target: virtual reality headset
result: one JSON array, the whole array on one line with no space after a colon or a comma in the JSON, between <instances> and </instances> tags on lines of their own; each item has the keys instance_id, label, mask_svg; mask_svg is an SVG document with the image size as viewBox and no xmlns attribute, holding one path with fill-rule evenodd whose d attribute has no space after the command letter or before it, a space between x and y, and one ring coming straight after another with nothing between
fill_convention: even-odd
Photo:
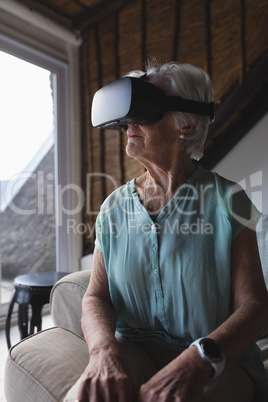
<instances>
[{"instance_id":1,"label":"virtual reality headset","mask_svg":"<svg viewBox=\"0 0 268 402\"><path fill-rule=\"evenodd\" d=\"M127 129L129 124L150 125L161 120L167 111L175 111L195 114L209 116L211 123L214 119L214 102L208 103L184 99L179 96L166 96L160 88L145 80L146 74L140 78L128 77L122 78L107 85L96 92L93 99L91 116L92 118L92 125L96 127L113 130Z\"/></svg>"}]
</instances>

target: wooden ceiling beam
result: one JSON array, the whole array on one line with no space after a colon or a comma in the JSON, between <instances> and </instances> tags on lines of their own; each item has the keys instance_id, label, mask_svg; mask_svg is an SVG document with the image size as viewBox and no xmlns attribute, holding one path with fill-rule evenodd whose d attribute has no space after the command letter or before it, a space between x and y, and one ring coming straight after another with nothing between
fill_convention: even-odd
<instances>
[{"instance_id":1,"label":"wooden ceiling beam","mask_svg":"<svg viewBox=\"0 0 268 402\"><path fill-rule=\"evenodd\" d=\"M117 11L135 0L103 0L98 4L87 11L78 16L73 19L73 28L76 30L82 31L86 29L112 14L117 12Z\"/></svg>"},{"instance_id":2,"label":"wooden ceiling beam","mask_svg":"<svg viewBox=\"0 0 268 402\"><path fill-rule=\"evenodd\" d=\"M224 132L215 139L205 152L204 156L198 164L208 170L212 169L223 157L229 153L232 149L257 123L268 111L268 82L263 87L262 91L257 94L259 95L250 102L240 115L238 119L228 126Z\"/></svg>"},{"instance_id":3,"label":"wooden ceiling beam","mask_svg":"<svg viewBox=\"0 0 268 402\"><path fill-rule=\"evenodd\" d=\"M208 141L212 139L228 121L232 119L233 116L247 105L251 100L251 99L256 97L256 96L268 79L268 52L266 52L260 61L246 77L244 83L235 89L223 102L218 108L216 112L216 118L214 122L210 127L208 137Z\"/></svg>"},{"instance_id":4,"label":"wooden ceiling beam","mask_svg":"<svg viewBox=\"0 0 268 402\"><path fill-rule=\"evenodd\" d=\"M268 110L268 52L266 52L260 61L246 77L244 83L241 85L227 97L225 101L221 104L216 113L216 118L214 123L210 127L206 143L205 154L200 163L203 167L210 169L223 158L238 141L249 131Z\"/></svg>"},{"instance_id":5,"label":"wooden ceiling beam","mask_svg":"<svg viewBox=\"0 0 268 402\"><path fill-rule=\"evenodd\" d=\"M72 20L71 18L66 16L62 13L56 11L48 6L43 4L39 1L27 0L20 0L20 4L21 3L31 11L33 11L42 15L47 18L68 29L72 29Z\"/></svg>"}]
</instances>

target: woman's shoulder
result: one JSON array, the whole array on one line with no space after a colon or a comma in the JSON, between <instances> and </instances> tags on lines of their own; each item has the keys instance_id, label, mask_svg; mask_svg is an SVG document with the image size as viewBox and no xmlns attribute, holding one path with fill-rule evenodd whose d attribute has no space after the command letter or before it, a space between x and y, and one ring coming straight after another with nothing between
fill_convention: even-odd
<instances>
[{"instance_id":1,"label":"woman's shoulder","mask_svg":"<svg viewBox=\"0 0 268 402\"><path fill-rule=\"evenodd\" d=\"M103 214L107 214L112 211L119 206L123 204L126 200L127 199L131 197L131 194L133 190L134 183L134 179L131 179L133 180L127 182L114 190L104 201L101 206L100 211Z\"/></svg>"},{"instance_id":2,"label":"woman's shoulder","mask_svg":"<svg viewBox=\"0 0 268 402\"><path fill-rule=\"evenodd\" d=\"M236 189L243 190L241 186L237 183L227 178L222 176L218 173L216 171L210 170L206 170L202 168L199 167L198 170L199 170L199 174L198 178L199 178L198 182L204 186L207 186L216 192L222 192L226 195L226 191L233 191L236 187Z\"/></svg>"},{"instance_id":3,"label":"woman's shoulder","mask_svg":"<svg viewBox=\"0 0 268 402\"><path fill-rule=\"evenodd\" d=\"M199 168L199 173L196 180L195 186L198 188L204 199L209 200L218 207L222 210L222 212L228 215L230 207L234 198L245 198L246 194L242 187L237 183L220 175L218 172L206 170L202 168Z\"/></svg>"},{"instance_id":4,"label":"woman's shoulder","mask_svg":"<svg viewBox=\"0 0 268 402\"><path fill-rule=\"evenodd\" d=\"M241 230L242 227L247 226L251 222L257 223L261 216L261 214L257 209L248 196L246 192L239 183L226 178L214 171L206 171L204 169L200 177L200 181L204 187L202 191L206 198L210 200L228 219L232 221L232 225L238 227L237 231Z\"/></svg>"}]
</instances>

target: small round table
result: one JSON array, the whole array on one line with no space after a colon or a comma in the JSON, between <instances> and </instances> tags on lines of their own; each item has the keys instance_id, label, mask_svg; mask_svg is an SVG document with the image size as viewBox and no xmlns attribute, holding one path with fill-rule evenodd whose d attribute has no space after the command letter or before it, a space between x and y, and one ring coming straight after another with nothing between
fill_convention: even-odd
<instances>
[{"instance_id":1,"label":"small round table","mask_svg":"<svg viewBox=\"0 0 268 402\"><path fill-rule=\"evenodd\" d=\"M9 349L11 347L10 336L10 324L13 308L15 303L19 304L18 317L18 323L21 339L22 339L34 333L35 328L39 331L41 330L42 322L41 311L43 306L49 303L50 293L52 288L57 281L69 273L57 272L42 272L38 273L34 273L17 276L14 281L14 294L9 306L6 322L5 331L6 329L6 340ZM28 321L28 308L31 304L32 312L30 323Z\"/></svg>"}]
</instances>

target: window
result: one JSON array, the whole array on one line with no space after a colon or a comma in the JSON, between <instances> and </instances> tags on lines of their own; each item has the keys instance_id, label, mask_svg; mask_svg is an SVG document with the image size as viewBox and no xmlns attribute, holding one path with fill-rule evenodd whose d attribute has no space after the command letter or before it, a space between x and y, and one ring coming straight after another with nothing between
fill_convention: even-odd
<instances>
[{"instance_id":1,"label":"window","mask_svg":"<svg viewBox=\"0 0 268 402\"><path fill-rule=\"evenodd\" d=\"M43 142L49 151L52 147L54 154L52 171L43 176L43 184L47 192L55 191L54 209L46 200L40 200L39 208L51 212L51 207L55 213L55 230L56 252L54 268L60 271L71 272L79 269L79 262L82 252L82 237L76 236L67 231L67 219L70 214L79 222L81 218L81 210L76 208L76 201L75 196L72 192L72 187L80 186L80 130L78 56L78 46L80 42L72 33L49 22L45 21L43 17L39 18L36 13L32 16L30 10L22 9L22 5L6 2L0 4L5 10L1 10L0 17L0 51L9 56L15 57L37 67L49 76L53 94L54 116L54 135ZM28 169L28 177L23 178L34 186L38 181L38 171ZM0 304L0 317L5 315L7 305ZM33 205L29 210L33 210L39 206ZM14 142L14 147L20 146ZM0 265L0 280L1 278L1 263ZM45 147L39 152L44 152ZM18 206L14 201L14 207Z\"/></svg>"},{"instance_id":2,"label":"window","mask_svg":"<svg viewBox=\"0 0 268 402\"><path fill-rule=\"evenodd\" d=\"M13 291L13 280L16 276L31 272L51 271L56 270L55 205L54 132L53 75L50 71L0 51L0 63L1 67L0 82L0 108L1 112L0 127L0 183L1 187L0 196L0 262L1 266L0 289L0 304L4 304L10 301Z\"/></svg>"}]
</instances>

